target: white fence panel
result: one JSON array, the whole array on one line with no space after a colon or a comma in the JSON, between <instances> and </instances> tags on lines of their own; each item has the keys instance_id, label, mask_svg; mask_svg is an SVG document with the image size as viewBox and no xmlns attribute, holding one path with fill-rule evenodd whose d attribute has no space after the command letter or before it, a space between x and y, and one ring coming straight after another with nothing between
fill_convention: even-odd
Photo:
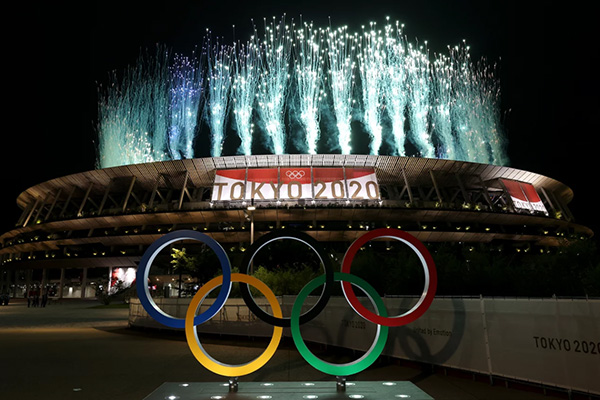
<instances>
[{"instance_id":1,"label":"white fence panel","mask_svg":"<svg viewBox=\"0 0 600 400\"><path fill-rule=\"evenodd\" d=\"M403 327L391 328L384 354L394 357L531 382L600 395L600 300L528 299L504 299L436 298L429 309L421 318ZM332 298L325 309L311 322L301 327L302 337L306 341L363 351L369 348L375 335L376 326L355 313L343 298ZM272 327L253 316L240 299L229 299L221 312L211 320L197 328L199 332L252 336L271 336ZM130 324L136 326L164 328L147 315L136 298L130 304ZM183 319L190 299L155 299L156 303L167 313ZM389 315L398 315L411 307L415 299L403 298L385 298ZM280 299L284 316L290 316L294 296L285 296ZM304 305L307 310L317 298L309 297ZM212 300L208 298L202 309L208 307ZM284 335L291 335L289 329L284 329Z\"/></svg>"}]
</instances>

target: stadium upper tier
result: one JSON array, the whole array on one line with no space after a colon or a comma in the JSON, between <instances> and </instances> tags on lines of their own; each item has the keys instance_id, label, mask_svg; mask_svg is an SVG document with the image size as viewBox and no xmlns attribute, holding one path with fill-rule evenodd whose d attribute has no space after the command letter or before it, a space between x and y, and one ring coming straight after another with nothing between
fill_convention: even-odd
<instances>
[{"instance_id":1,"label":"stadium upper tier","mask_svg":"<svg viewBox=\"0 0 600 400\"><path fill-rule=\"evenodd\" d=\"M535 173L508 167L438 159L366 155L253 155L189 159L130 165L87 171L53 179L33 186L17 196L17 204L23 211L14 229L0 235L2 263L76 265L84 258L89 266L135 266L146 246L168 231L176 229L194 229L203 231L222 243L248 243L265 232L284 227L302 230L325 242L352 241L366 230L389 226L406 230L424 242L508 242L518 245L559 246L572 240L594 235L591 230L575 222L567 206L574 196L572 190L561 182Z\"/></svg>"}]
</instances>

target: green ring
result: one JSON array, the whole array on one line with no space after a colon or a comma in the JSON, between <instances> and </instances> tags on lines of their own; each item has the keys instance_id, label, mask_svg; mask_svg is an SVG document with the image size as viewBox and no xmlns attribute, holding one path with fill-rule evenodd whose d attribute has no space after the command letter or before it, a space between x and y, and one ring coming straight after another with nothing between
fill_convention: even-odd
<instances>
[{"instance_id":1,"label":"green ring","mask_svg":"<svg viewBox=\"0 0 600 400\"><path fill-rule=\"evenodd\" d=\"M324 373L337 376L348 376L361 372L367 368L379 357L383 350L387 340L389 327L378 325L376 337L370 349L360 358L352 362L344 364L334 364L326 362L318 358L308 349L301 336L299 320L302 306L307 296L316 288L325 283L325 275L321 275L311 281L301 290L296 299L293 306L290 319L290 326L293 340L299 352L306 361L316 369ZM387 318L387 311L382 299L374 288L364 280L352 274L335 272L334 277L334 281L348 281L363 290L377 309L379 315Z\"/></svg>"}]
</instances>

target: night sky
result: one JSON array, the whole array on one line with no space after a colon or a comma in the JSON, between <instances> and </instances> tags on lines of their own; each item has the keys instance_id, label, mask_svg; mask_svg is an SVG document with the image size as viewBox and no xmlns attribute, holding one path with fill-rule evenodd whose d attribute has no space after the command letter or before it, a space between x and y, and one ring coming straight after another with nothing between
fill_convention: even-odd
<instances>
[{"instance_id":1,"label":"night sky","mask_svg":"<svg viewBox=\"0 0 600 400\"><path fill-rule=\"evenodd\" d=\"M128 64L133 65L142 49L153 49L156 43L165 44L175 52L187 54L201 44L206 27L229 43L233 37L244 41L250 37L253 20L261 28L263 19L286 14L286 20L312 21L318 26L327 26L330 16L332 27L348 25L353 33L371 21L384 25L386 16L405 24L405 32L409 39L427 40L431 52L445 52L446 47L467 40L474 60L484 57L491 63L498 62L502 92L502 110L506 113L505 128L509 143L510 166L555 178L574 189L575 197L570 206L578 222L600 232L600 219L595 205L597 178L596 156L598 144L599 89L597 73L599 46L596 13L582 3L571 1L559 8L549 6L549 2L497 1L316 1L290 2L284 1L240 2L220 1L166 2L160 8L144 3L124 6L121 2L84 2L80 8L52 4L21 4L22 9L7 17L16 23L5 32L4 64L10 66L5 78L4 97L9 103L2 135L2 209L0 231L5 232L13 227L21 212L14 202L19 193L31 186L52 178L93 169L96 157L94 129L98 83L107 83L110 70L122 71Z\"/></svg>"}]
</instances>

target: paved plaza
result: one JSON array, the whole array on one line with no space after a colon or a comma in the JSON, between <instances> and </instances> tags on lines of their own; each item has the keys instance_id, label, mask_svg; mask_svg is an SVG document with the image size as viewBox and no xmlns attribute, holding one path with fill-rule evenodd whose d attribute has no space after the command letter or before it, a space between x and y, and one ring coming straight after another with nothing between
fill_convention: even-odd
<instances>
[{"instance_id":1,"label":"paved plaza","mask_svg":"<svg viewBox=\"0 0 600 400\"><path fill-rule=\"evenodd\" d=\"M132 329L128 327L128 308L100 308L98 301L68 300L51 304L44 308L28 308L24 300L17 300L0 307L0 399L81 400L107 399L142 400L165 382L206 382L227 380L204 369L193 357L182 334ZM421 368L404 366L394 362L381 362L355 376L350 377L349 381L379 381L383 380L410 381L437 400L549 400L549 396L501 385L496 386L462 377L447 376L442 373L424 372ZM275 355L261 370L240 379L239 389L243 391L244 382L313 381L331 381L334 385L334 379L319 372L305 362L292 344L282 343ZM232 364L250 361L263 351L263 345L261 341L209 338L203 343L208 352L216 359Z\"/></svg>"}]
</instances>

